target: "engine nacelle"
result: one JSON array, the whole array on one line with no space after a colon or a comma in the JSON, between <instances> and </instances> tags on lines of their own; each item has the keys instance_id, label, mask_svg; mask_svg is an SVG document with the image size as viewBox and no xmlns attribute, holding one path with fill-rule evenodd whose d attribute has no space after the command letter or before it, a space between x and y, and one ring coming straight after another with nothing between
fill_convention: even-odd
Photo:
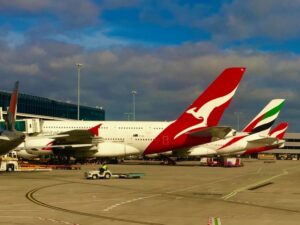
<instances>
[{"instance_id":1,"label":"engine nacelle","mask_svg":"<svg viewBox=\"0 0 300 225\"><path fill-rule=\"evenodd\" d=\"M29 154L40 155L48 155L53 153L52 150L51 146L53 143L53 139L49 138L37 137L27 137L24 142L24 148Z\"/></svg>"},{"instance_id":2,"label":"engine nacelle","mask_svg":"<svg viewBox=\"0 0 300 225\"><path fill-rule=\"evenodd\" d=\"M132 146L128 145L127 145L124 143L118 143L106 142L102 142L104 143L99 143L97 146L97 152L92 156L97 157L124 157L130 155L137 155L142 153L136 148Z\"/></svg>"},{"instance_id":3,"label":"engine nacelle","mask_svg":"<svg viewBox=\"0 0 300 225\"><path fill-rule=\"evenodd\" d=\"M36 155L30 154L25 150L24 149L22 150L18 150L16 151L18 156L25 159L29 160L38 157Z\"/></svg>"}]
</instances>

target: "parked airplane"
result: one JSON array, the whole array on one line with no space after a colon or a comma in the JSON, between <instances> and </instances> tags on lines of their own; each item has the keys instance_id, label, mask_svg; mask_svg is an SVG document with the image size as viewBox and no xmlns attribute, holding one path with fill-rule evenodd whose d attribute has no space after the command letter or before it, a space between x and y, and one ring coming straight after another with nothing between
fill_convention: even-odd
<instances>
[{"instance_id":1,"label":"parked airplane","mask_svg":"<svg viewBox=\"0 0 300 225\"><path fill-rule=\"evenodd\" d=\"M269 135L270 136L265 139L262 139L260 145L258 142L258 146L253 148L246 149L245 151L238 152L235 154L240 155L241 155L257 153L270 150L277 148L283 148L285 143L284 138L284 136L288 128L288 123L286 122L282 122L271 131L270 131Z\"/></svg>"},{"instance_id":2,"label":"parked airplane","mask_svg":"<svg viewBox=\"0 0 300 225\"><path fill-rule=\"evenodd\" d=\"M224 137L230 129L227 127L216 127L223 113L231 101L236 91L240 81L246 69L240 67L225 69L219 77L188 107L177 120L170 122L121 121L44 121L42 128L43 133L52 135L59 134L54 138L38 139L34 142L29 140L25 140L25 147L30 154L40 154L42 151L50 153L52 149L56 153L78 157L120 157L128 155L157 153L182 148L186 148L208 142L215 136L220 137ZM42 150L41 146L44 146Z\"/></svg>"},{"instance_id":3,"label":"parked airplane","mask_svg":"<svg viewBox=\"0 0 300 225\"><path fill-rule=\"evenodd\" d=\"M38 156L51 155L53 154L53 149L55 148L62 152L65 149L89 147L93 146L92 142L97 142L98 130L101 125L96 126L91 128L87 130L83 129L78 129L59 134L55 134L32 136L27 136L24 142L19 145L15 150L19 156L26 159L30 159L34 158ZM66 144L66 137L69 143L73 142L76 144ZM65 143L64 145L60 144L60 142ZM57 145L53 145L55 141ZM54 121L57 122L59 121ZM83 144L86 143L88 144Z\"/></svg>"},{"instance_id":4,"label":"parked airplane","mask_svg":"<svg viewBox=\"0 0 300 225\"><path fill-rule=\"evenodd\" d=\"M11 95L10 103L9 108L7 111L7 116L5 119L7 129L0 132L0 155L4 155L19 145L23 142L25 138L24 134L15 130L15 122L17 106L18 96L18 82L16 82L15 85L14 89Z\"/></svg>"},{"instance_id":5,"label":"parked airplane","mask_svg":"<svg viewBox=\"0 0 300 225\"><path fill-rule=\"evenodd\" d=\"M277 118L284 103L285 99L275 99L270 101L266 107L245 127L241 133L235 133L234 135L226 137L226 138L190 148L187 155L192 156L217 155L239 154L242 152L247 152L247 150L255 149L261 147L267 147L272 148L278 140L268 135L271 127Z\"/></svg>"}]
</instances>

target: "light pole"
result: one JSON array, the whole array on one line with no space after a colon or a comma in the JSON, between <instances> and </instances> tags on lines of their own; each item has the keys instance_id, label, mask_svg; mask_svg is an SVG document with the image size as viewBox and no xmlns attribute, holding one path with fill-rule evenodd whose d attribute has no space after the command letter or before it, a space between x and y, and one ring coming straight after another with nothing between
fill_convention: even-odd
<instances>
[{"instance_id":1,"label":"light pole","mask_svg":"<svg viewBox=\"0 0 300 225\"><path fill-rule=\"evenodd\" d=\"M130 112L125 112L124 114L126 117L128 122L130 120L130 116L133 114Z\"/></svg>"},{"instance_id":2,"label":"light pole","mask_svg":"<svg viewBox=\"0 0 300 225\"><path fill-rule=\"evenodd\" d=\"M133 90L132 89L132 93L131 91L133 98L133 113L132 111L133 117L134 122L136 118L134 117L136 116L135 111L135 96L137 93L137 91Z\"/></svg>"},{"instance_id":3,"label":"light pole","mask_svg":"<svg viewBox=\"0 0 300 225\"><path fill-rule=\"evenodd\" d=\"M239 131L240 127L240 117L241 117L243 113L241 112L234 112L234 113L237 117L237 131Z\"/></svg>"},{"instance_id":4,"label":"light pole","mask_svg":"<svg viewBox=\"0 0 300 225\"><path fill-rule=\"evenodd\" d=\"M78 95L77 98L77 120L80 120L80 71L83 65L83 64L78 63L76 64L77 70L78 80L77 95Z\"/></svg>"}]
</instances>

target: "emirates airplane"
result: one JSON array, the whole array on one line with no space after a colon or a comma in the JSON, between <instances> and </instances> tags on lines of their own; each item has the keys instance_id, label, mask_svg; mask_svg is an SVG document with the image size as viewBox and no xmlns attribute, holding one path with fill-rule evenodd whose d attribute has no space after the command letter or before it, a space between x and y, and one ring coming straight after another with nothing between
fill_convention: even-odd
<instances>
[{"instance_id":1,"label":"emirates airplane","mask_svg":"<svg viewBox=\"0 0 300 225\"><path fill-rule=\"evenodd\" d=\"M275 99L270 101L267 105L240 133L232 132L233 135L227 135L226 138L190 148L187 155L192 156L221 155L248 154L260 151L258 150L265 151L262 149L269 150L278 147L283 146L284 142L282 139L282 134L284 134L287 128L287 123L280 124L277 128L270 132L271 127L277 118L284 103L285 99Z\"/></svg>"},{"instance_id":2,"label":"emirates airplane","mask_svg":"<svg viewBox=\"0 0 300 225\"><path fill-rule=\"evenodd\" d=\"M277 148L283 148L285 144L284 136L288 128L288 123L286 122L282 122L271 131L270 132L268 136L270 136L269 137L261 141L261 144L258 144L255 148L253 145L253 147L240 152L236 152L237 155L241 155L257 153L270 150Z\"/></svg>"},{"instance_id":3,"label":"emirates airplane","mask_svg":"<svg viewBox=\"0 0 300 225\"><path fill-rule=\"evenodd\" d=\"M19 147L25 148L29 154L48 154L55 153L77 157L123 157L127 155L144 155L191 147L197 145L210 142L212 138L216 136L220 138L224 137L230 130L228 127L217 127L219 121L224 111L228 107L246 69L241 67L225 69L216 79L180 116L177 120L170 122L118 121L43 121L42 129L43 135L50 135L50 137L34 137L26 139L24 145Z\"/></svg>"}]
</instances>

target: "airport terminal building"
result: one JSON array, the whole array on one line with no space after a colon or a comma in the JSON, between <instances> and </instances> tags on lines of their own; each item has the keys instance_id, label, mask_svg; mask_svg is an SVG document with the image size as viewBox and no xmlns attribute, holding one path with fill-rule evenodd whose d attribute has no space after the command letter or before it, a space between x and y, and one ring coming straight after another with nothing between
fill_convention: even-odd
<instances>
[{"instance_id":1,"label":"airport terminal building","mask_svg":"<svg viewBox=\"0 0 300 225\"><path fill-rule=\"evenodd\" d=\"M276 149L268 151L268 153L279 154L291 154L298 155L299 158L300 156L300 133L286 133L285 138L285 144L284 148L280 149Z\"/></svg>"},{"instance_id":2,"label":"airport terminal building","mask_svg":"<svg viewBox=\"0 0 300 225\"><path fill-rule=\"evenodd\" d=\"M20 93L18 99L18 105L17 114L18 118L22 117L24 118L33 117L34 115L38 118L47 119L77 119L77 105L42 97L25 94ZM80 120L105 120L105 112L102 108L98 107L94 107L84 106L80 105ZM4 112L7 110L7 106L9 106L10 98L11 93L3 91L0 91L0 106Z\"/></svg>"}]
</instances>

